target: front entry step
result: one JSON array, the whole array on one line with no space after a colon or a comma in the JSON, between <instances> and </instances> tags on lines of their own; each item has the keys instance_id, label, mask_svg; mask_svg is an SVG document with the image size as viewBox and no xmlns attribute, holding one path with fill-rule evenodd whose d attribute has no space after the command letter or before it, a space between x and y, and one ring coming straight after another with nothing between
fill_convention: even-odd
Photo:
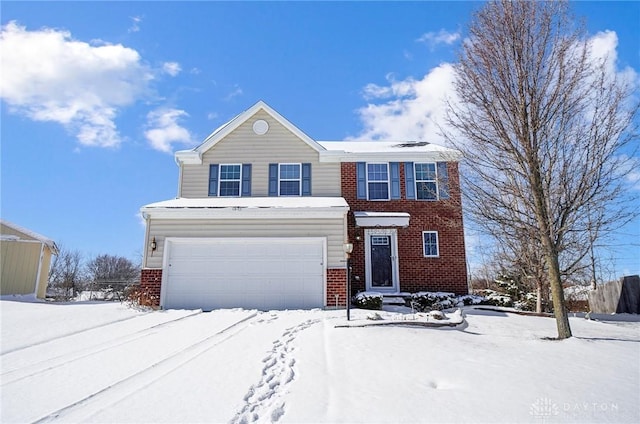
<instances>
[{"instance_id":1,"label":"front entry step","mask_svg":"<svg viewBox=\"0 0 640 424\"><path fill-rule=\"evenodd\" d=\"M383 304L386 305L405 305L406 303L406 299L400 295L396 294L383 294Z\"/></svg>"}]
</instances>

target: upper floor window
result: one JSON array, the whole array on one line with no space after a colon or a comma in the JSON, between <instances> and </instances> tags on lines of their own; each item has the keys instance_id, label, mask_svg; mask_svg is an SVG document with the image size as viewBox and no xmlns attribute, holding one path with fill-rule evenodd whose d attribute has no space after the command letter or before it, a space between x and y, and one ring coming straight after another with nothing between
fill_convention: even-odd
<instances>
[{"instance_id":1,"label":"upper floor window","mask_svg":"<svg viewBox=\"0 0 640 424\"><path fill-rule=\"evenodd\" d=\"M419 200L437 200L437 188L436 167L436 163L415 163L415 172L416 198Z\"/></svg>"},{"instance_id":2,"label":"upper floor window","mask_svg":"<svg viewBox=\"0 0 640 424\"><path fill-rule=\"evenodd\" d=\"M223 164L219 166L219 196L227 196L231 197L236 196L240 196L241 178L241 165L239 164L227 165Z\"/></svg>"},{"instance_id":3,"label":"upper floor window","mask_svg":"<svg viewBox=\"0 0 640 424\"><path fill-rule=\"evenodd\" d=\"M387 163L367 163L367 182L368 200L389 200L389 172Z\"/></svg>"},{"instance_id":4,"label":"upper floor window","mask_svg":"<svg viewBox=\"0 0 640 424\"><path fill-rule=\"evenodd\" d=\"M311 196L311 163L269 163L268 188L268 196Z\"/></svg>"},{"instance_id":5,"label":"upper floor window","mask_svg":"<svg viewBox=\"0 0 640 424\"><path fill-rule=\"evenodd\" d=\"M230 197L251 196L251 164L209 164L209 183L208 196Z\"/></svg>"},{"instance_id":6,"label":"upper floor window","mask_svg":"<svg viewBox=\"0 0 640 424\"><path fill-rule=\"evenodd\" d=\"M448 175L447 162L419 163L405 162L405 186L407 199L428 200L434 201L439 200L449 199L450 195L449 190L449 179Z\"/></svg>"},{"instance_id":7,"label":"upper floor window","mask_svg":"<svg viewBox=\"0 0 640 424\"><path fill-rule=\"evenodd\" d=\"M279 164L278 178L279 186L279 196L300 196L301 192L301 185L302 181L301 176L301 164Z\"/></svg>"},{"instance_id":8,"label":"upper floor window","mask_svg":"<svg viewBox=\"0 0 640 424\"><path fill-rule=\"evenodd\" d=\"M438 231L423 231L423 251L424 257L439 257L438 235Z\"/></svg>"}]
</instances>

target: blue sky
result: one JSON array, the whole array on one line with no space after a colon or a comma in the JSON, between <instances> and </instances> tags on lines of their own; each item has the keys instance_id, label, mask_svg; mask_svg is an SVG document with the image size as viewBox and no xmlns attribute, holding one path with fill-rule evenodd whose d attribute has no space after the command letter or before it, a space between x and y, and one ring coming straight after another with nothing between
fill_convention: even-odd
<instances>
[{"instance_id":1,"label":"blue sky","mask_svg":"<svg viewBox=\"0 0 640 424\"><path fill-rule=\"evenodd\" d=\"M177 189L177 170L172 153L196 145L216 127L262 99L314 139L385 138L437 140L434 123L443 112L439 100L450 87L450 68L472 14L482 3L474 2L1 2L2 33L1 114L1 217L31 229L89 257L103 252L137 259L141 255L144 230L137 213L142 205L175 197ZM616 59L617 70L633 74L637 82L640 69L640 2L574 2L576 15L585 16L590 36L599 40L602 51ZM620 229L603 259L617 274L640 273L640 219ZM629 190L640 190L640 174L629 180ZM477 258L478 239L470 238L470 254Z\"/></svg>"}]
</instances>

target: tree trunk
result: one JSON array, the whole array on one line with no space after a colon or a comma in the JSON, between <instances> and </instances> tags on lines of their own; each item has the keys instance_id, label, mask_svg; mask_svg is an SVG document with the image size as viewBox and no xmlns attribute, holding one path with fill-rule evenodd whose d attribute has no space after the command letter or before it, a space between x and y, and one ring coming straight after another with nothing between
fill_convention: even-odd
<instances>
[{"instance_id":1,"label":"tree trunk","mask_svg":"<svg viewBox=\"0 0 640 424\"><path fill-rule=\"evenodd\" d=\"M549 246L546 246L549 252L547 257L549 278L550 286L552 295L552 299L558 334L558 339L564 339L572 337L572 333L570 328L567 311L565 307L564 297L564 293L561 280L559 262L557 253L553 253ZM549 239L547 243L551 242Z\"/></svg>"},{"instance_id":2,"label":"tree trunk","mask_svg":"<svg viewBox=\"0 0 640 424\"><path fill-rule=\"evenodd\" d=\"M536 287L536 313L542 313L542 285L540 281L538 281Z\"/></svg>"}]
</instances>

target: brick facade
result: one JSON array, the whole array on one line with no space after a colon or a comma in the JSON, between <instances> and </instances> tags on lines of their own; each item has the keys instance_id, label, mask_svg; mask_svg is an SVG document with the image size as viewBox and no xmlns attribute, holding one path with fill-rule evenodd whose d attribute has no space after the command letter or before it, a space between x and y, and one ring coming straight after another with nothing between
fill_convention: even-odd
<instances>
[{"instance_id":1,"label":"brick facade","mask_svg":"<svg viewBox=\"0 0 640 424\"><path fill-rule=\"evenodd\" d=\"M327 295L326 302L326 307L336 307L336 294L338 297L337 306L342 307L346 306L346 294L347 270L345 269L329 268L331 269L327 269L326 294Z\"/></svg>"},{"instance_id":2,"label":"brick facade","mask_svg":"<svg viewBox=\"0 0 640 424\"><path fill-rule=\"evenodd\" d=\"M385 201L369 201L365 199L357 199L356 162L342 163L342 195L350 206L348 221L348 230L349 240L353 242L352 265L353 271L352 294L365 289L365 255L364 228L356 227L353 211L406 212L410 214L410 222L408 228L397 228L399 267L400 291L410 292L423 291L446 291L461 294L468 293L463 224L458 169L457 162L448 162L448 170L450 186L450 199L437 201L406 200L404 166L400 166L401 199ZM425 258L423 254L422 231L438 231L439 258Z\"/></svg>"},{"instance_id":3,"label":"brick facade","mask_svg":"<svg viewBox=\"0 0 640 424\"><path fill-rule=\"evenodd\" d=\"M160 298L162 278L162 269L142 269L141 272L140 291L148 302L150 306L158 307L160 303Z\"/></svg>"}]
</instances>

